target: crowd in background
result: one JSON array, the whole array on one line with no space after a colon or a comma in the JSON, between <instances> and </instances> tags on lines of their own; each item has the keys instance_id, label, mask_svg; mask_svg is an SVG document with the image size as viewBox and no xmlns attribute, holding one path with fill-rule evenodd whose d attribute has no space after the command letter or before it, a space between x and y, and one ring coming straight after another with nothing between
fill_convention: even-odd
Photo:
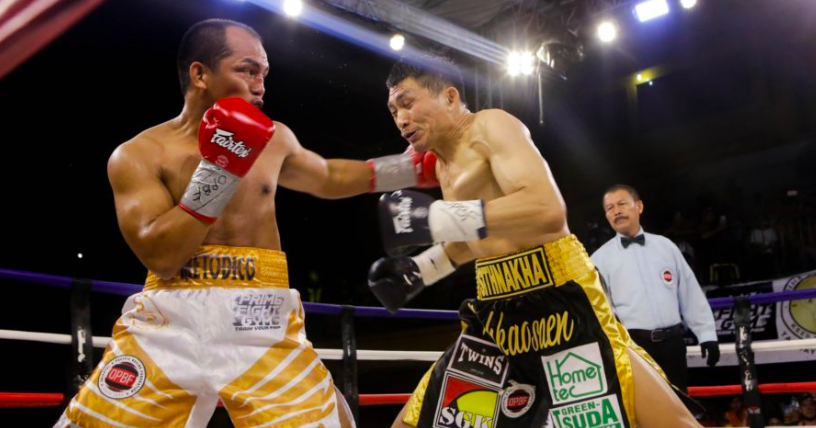
<instances>
[{"instance_id":1,"label":"crowd in background","mask_svg":"<svg viewBox=\"0 0 816 428\"><path fill-rule=\"evenodd\" d=\"M763 412L766 426L816 426L816 393L804 393L795 395L773 396L763 396ZM728 401L709 399L704 402L709 411L702 421L703 426L716 427L749 427L748 413L740 396L729 397Z\"/></svg>"}]
</instances>

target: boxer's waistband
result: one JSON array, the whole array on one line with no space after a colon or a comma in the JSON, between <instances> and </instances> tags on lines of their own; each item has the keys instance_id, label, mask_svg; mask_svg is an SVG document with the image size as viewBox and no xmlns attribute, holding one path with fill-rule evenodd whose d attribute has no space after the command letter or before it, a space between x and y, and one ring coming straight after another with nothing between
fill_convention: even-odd
<instances>
[{"instance_id":1,"label":"boxer's waistband","mask_svg":"<svg viewBox=\"0 0 816 428\"><path fill-rule=\"evenodd\" d=\"M595 269L584 247L574 235L568 235L555 241L530 249L506 255L477 259L476 264L477 298L483 301L511 297L553 286L559 286L585 275Z\"/></svg>"},{"instance_id":2,"label":"boxer's waistband","mask_svg":"<svg viewBox=\"0 0 816 428\"><path fill-rule=\"evenodd\" d=\"M270 287L289 288L287 264L285 253L281 251L248 247L239 247L215 245L206 245L201 247L173 278L164 281L149 271L143 290L157 289L180 288L219 287Z\"/></svg>"}]
</instances>

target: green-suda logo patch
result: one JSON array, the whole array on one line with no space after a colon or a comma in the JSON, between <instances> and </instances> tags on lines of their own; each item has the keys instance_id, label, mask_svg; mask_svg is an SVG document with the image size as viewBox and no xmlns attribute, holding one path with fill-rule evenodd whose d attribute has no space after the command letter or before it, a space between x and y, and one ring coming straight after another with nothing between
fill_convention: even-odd
<instances>
[{"instance_id":1,"label":"green-suda logo patch","mask_svg":"<svg viewBox=\"0 0 816 428\"><path fill-rule=\"evenodd\" d=\"M602 394L607 391L607 387L600 350L597 342L577 347L549 356L541 357L544 367L553 403L557 405Z\"/></svg>"},{"instance_id":2,"label":"green-suda logo patch","mask_svg":"<svg viewBox=\"0 0 816 428\"><path fill-rule=\"evenodd\" d=\"M617 395L613 394L552 409L550 413L551 425L555 428L624 428L625 424L623 420L624 415L621 413Z\"/></svg>"}]
</instances>

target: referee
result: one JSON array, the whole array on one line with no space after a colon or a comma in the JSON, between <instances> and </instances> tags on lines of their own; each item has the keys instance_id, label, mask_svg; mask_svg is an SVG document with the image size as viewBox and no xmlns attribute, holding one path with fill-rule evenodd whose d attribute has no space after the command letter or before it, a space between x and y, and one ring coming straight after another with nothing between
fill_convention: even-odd
<instances>
[{"instance_id":1,"label":"referee","mask_svg":"<svg viewBox=\"0 0 816 428\"><path fill-rule=\"evenodd\" d=\"M611 301L616 313L636 343L645 349L663 369L669 380L683 392L687 391L687 372L686 347L683 338L686 324L696 336L701 344L702 357L707 357L707 365L712 367L718 362L720 354L718 346L713 313L698 282L677 246L666 237L644 232L640 224L640 216L643 211L643 204L635 188L618 183L608 189L603 198L603 206L607 220L618 234L594 252L591 257L601 274L609 290Z\"/></svg>"}]
</instances>

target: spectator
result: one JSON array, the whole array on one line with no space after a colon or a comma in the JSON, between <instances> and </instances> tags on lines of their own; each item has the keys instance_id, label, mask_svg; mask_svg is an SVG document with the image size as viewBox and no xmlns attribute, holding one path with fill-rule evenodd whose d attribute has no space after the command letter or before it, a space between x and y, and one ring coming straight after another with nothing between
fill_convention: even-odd
<instances>
[{"instance_id":1,"label":"spectator","mask_svg":"<svg viewBox=\"0 0 816 428\"><path fill-rule=\"evenodd\" d=\"M747 409L743 405L742 398L738 396L733 398L730 402L730 408L725 414L725 418L728 422L730 426L735 427L743 427L747 426Z\"/></svg>"},{"instance_id":2,"label":"spectator","mask_svg":"<svg viewBox=\"0 0 816 428\"><path fill-rule=\"evenodd\" d=\"M800 398L799 402L801 414L801 416L798 426L816 426L816 402L812 394L808 394Z\"/></svg>"}]
</instances>

